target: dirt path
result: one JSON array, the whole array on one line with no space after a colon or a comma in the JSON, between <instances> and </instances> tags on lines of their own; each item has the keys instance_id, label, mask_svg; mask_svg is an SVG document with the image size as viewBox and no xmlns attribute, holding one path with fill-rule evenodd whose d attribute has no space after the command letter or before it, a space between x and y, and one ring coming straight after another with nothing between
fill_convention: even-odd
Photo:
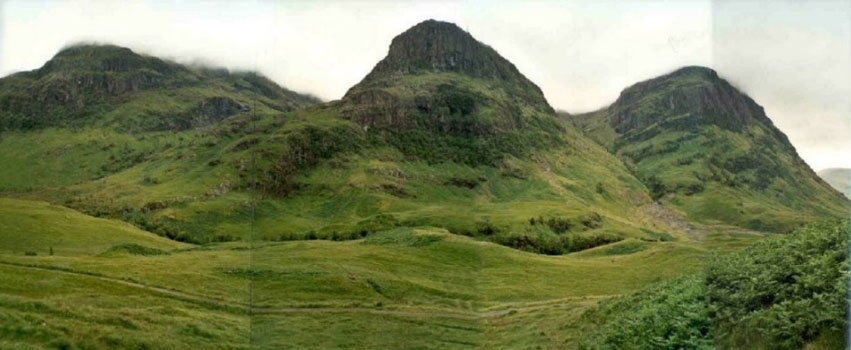
<instances>
[{"instance_id":1,"label":"dirt path","mask_svg":"<svg viewBox=\"0 0 851 350\"><path fill-rule=\"evenodd\" d=\"M406 317L424 317L445 318L465 320L476 320L500 317L513 312L527 312L574 303L580 300L603 299L615 296L616 295L604 295L573 297L559 299L505 304L491 307L479 312L456 312L444 310L434 310L412 309L406 310L356 307L349 308L343 307L322 307L300 308L295 307L273 308L252 307L247 304L229 301L140 283L91 273L81 272L55 267L31 265L10 262L0 261L0 266L49 272L79 277L90 278L123 285L160 294L183 301L208 306L239 312L248 313L253 315L270 314L306 313L321 314L352 313Z\"/></svg>"},{"instance_id":2,"label":"dirt path","mask_svg":"<svg viewBox=\"0 0 851 350\"><path fill-rule=\"evenodd\" d=\"M90 278L109 282L153 292L161 294L184 301L205 305L210 305L222 308L230 308L248 311L247 305L185 292L139 283L122 279L114 278L97 274L75 271L57 267L30 265L4 261L0 261L0 265L5 266L26 269L50 272L78 277Z\"/></svg>"}]
</instances>

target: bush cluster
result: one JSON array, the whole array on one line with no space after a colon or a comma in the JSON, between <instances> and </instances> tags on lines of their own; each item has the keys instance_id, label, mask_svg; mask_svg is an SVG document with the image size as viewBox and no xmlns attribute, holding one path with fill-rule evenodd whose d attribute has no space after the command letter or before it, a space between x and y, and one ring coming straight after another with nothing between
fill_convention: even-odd
<instances>
[{"instance_id":1,"label":"bush cluster","mask_svg":"<svg viewBox=\"0 0 851 350\"><path fill-rule=\"evenodd\" d=\"M738 253L718 256L711 261L704 273L661 284L627 297L607 301L582 316L585 327L580 344L581 349L802 349L815 342L830 347L842 348L847 321L849 270L849 238L851 221L832 221L812 225L787 236L769 238Z\"/></svg>"},{"instance_id":2,"label":"bush cluster","mask_svg":"<svg viewBox=\"0 0 851 350\"><path fill-rule=\"evenodd\" d=\"M540 232L532 233L508 234L495 235L492 239L495 243L526 251L550 255L560 255L592 248L616 242L623 240L623 237L612 234L600 234L582 235L578 234L562 235L555 235L550 233Z\"/></svg>"}]
</instances>

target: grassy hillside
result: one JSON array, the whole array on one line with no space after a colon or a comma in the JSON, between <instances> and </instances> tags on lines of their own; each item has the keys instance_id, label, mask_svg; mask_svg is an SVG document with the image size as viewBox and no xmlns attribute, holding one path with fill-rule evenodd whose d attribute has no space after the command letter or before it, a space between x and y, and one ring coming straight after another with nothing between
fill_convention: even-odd
<instances>
[{"instance_id":1,"label":"grassy hillside","mask_svg":"<svg viewBox=\"0 0 851 350\"><path fill-rule=\"evenodd\" d=\"M781 232L788 231L804 223L828 217L845 217L848 212L848 201L818 177L799 156L784 134L773 125L759 105L733 87L708 68L687 67L664 76L636 84L626 89L612 106L594 113L569 117L578 127L629 164L634 174L644 182L652 196L685 212L691 220L702 222L720 222L759 230Z\"/></svg>"},{"instance_id":2,"label":"grassy hillside","mask_svg":"<svg viewBox=\"0 0 851 350\"><path fill-rule=\"evenodd\" d=\"M192 247L160 248L162 255L93 247L89 252L55 249L55 255L28 256L18 251L0 251L0 275L17 282L0 287L1 308L0 328L4 333L2 346L23 348L60 347L99 349L146 346L150 348L202 346L225 349L295 347L314 348L363 348L413 346L428 348L513 347L528 343L555 350L576 337L562 332L571 328L583 310L612 295L627 294L654 283L699 270L712 249L735 249L735 244L724 243L730 232L700 244L669 242L642 243L642 249L629 248L596 250L584 254L553 257L524 252L452 234L440 229L397 229L372 235L364 239L343 242L315 241L228 243ZM551 320L546 338L528 324L535 319ZM30 235L46 235L57 230L46 221ZM314 336L322 329L324 341L317 343ZM158 247L150 242L138 242L139 246ZM3 238L14 243L20 236ZM152 338L149 331L164 336Z\"/></svg>"},{"instance_id":3,"label":"grassy hillside","mask_svg":"<svg viewBox=\"0 0 851 350\"><path fill-rule=\"evenodd\" d=\"M270 240L315 238L340 239L358 238L366 233L398 226L440 226L460 234L498 239L510 232L561 239L562 234L628 236L656 240L660 237L644 234L643 228L676 237L679 233L645 211L650 201L642 184L628 174L619 161L592 147L537 154L531 159L508 157L497 164L473 166L454 162L431 163L407 156L399 150L375 140L375 146L343 151L310 164L302 164L284 183L279 172L284 158L302 148L315 135L353 138L350 144L360 144L371 137L325 108L297 112L278 117L268 116L255 122L264 134L247 132L219 138L212 132L148 133L140 135L90 128L73 131L55 128L26 132L6 132L0 140L0 146L11 151L0 156L4 163L23 165L0 169L2 185L7 195L55 202L95 215L124 220L165 236L195 242L257 238ZM274 188L292 187L285 195L276 195Z\"/></svg>"},{"instance_id":4,"label":"grassy hillside","mask_svg":"<svg viewBox=\"0 0 851 350\"><path fill-rule=\"evenodd\" d=\"M126 246L141 246L156 250L165 251L188 247L188 245L177 242L146 232L126 223L112 220L94 218L66 208L41 202L35 202L4 198L0 198L0 240L4 242L1 249L4 253L15 254L34 253L40 255L68 255L73 256L101 253L115 247Z\"/></svg>"},{"instance_id":5,"label":"grassy hillside","mask_svg":"<svg viewBox=\"0 0 851 350\"><path fill-rule=\"evenodd\" d=\"M129 49L110 45L78 45L63 49L39 69L10 75L0 80L0 130L28 130L56 126L75 127L97 125L128 131L181 130L203 128L234 115L256 109L263 111L285 111L317 103L315 98L298 94L280 87L256 73L238 72L202 67L188 67L154 57L137 54Z\"/></svg>"}]
</instances>

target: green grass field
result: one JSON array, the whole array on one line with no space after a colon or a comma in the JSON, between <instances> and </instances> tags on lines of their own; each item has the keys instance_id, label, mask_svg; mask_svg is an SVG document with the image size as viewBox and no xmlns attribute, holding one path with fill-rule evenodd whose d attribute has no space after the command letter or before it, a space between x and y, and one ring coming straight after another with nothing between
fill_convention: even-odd
<instances>
[{"instance_id":1,"label":"green grass field","mask_svg":"<svg viewBox=\"0 0 851 350\"><path fill-rule=\"evenodd\" d=\"M176 243L116 221L89 217L79 212L38 202L3 199L0 214L4 220L3 241L16 243L0 253L0 273L7 282L0 286L3 341L0 348L144 348L201 347L210 348L423 348L522 348L527 344L556 349L572 341L571 325L583 311L610 296L629 294L648 285L699 270L711 251L753 240L727 232L716 233L717 238L699 242L686 241L668 242L627 241L576 254L549 256L529 253L431 228L400 228L349 241L234 242L199 246ZM44 243L52 244L54 254L50 256ZM62 240L71 233L80 240ZM32 249L38 256L24 255Z\"/></svg>"}]
</instances>

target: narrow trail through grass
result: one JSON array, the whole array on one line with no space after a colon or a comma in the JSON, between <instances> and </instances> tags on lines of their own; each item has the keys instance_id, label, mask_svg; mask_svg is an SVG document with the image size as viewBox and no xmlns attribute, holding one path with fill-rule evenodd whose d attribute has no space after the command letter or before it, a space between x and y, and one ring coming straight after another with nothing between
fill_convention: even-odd
<instances>
[{"instance_id":1,"label":"narrow trail through grass","mask_svg":"<svg viewBox=\"0 0 851 350\"><path fill-rule=\"evenodd\" d=\"M405 317L424 317L445 318L463 320L476 320L500 317L514 312L535 311L550 307L557 307L574 303L579 300L603 299L618 296L616 295L593 295L577 297L572 297L524 303L510 303L491 307L481 312L460 312L444 310L407 309L388 309L353 307L297 307L263 308L253 307L243 303L237 303L209 297L151 285L86 272L82 272L49 266L29 265L4 261L0 261L0 265L24 269L29 269L96 279L120 284L153 292L182 301L194 303L203 306L240 313L263 314L319 313L326 314L345 313L381 315Z\"/></svg>"}]
</instances>

